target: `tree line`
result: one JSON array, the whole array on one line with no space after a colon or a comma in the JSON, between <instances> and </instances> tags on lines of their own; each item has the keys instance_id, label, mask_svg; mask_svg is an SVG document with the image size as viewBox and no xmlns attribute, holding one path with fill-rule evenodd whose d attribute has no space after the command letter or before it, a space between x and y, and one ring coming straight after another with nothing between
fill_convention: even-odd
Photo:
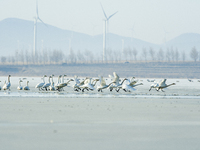
<instances>
[{"instance_id":1,"label":"tree line","mask_svg":"<svg viewBox=\"0 0 200 150\"><path fill-rule=\"evenodd\" d=\"M65 55L62 50L58 50L56 49L52 50L44 49L44 50L37 52L36 53L34 57L33 54L27 50L16 50L14 54L9 56L1 56L1 64L15 64L19 65L32 64L55 64L68 63L72 64L85 63L106 63L102 61L102 53L98 54L94 52L88 50L84 50L82 53L80 50L75 52L73 49L70 49L69 54ZM188 58L188 57L192 59L195 63L198 59L200 62L200 51L199 53L195 47L193 47L190 51L190 56L184 52L179 52L178 48L174 49L173 47L169 48L168 47L165 51L161 48L157 51L152 48L146 49L148 48L144 48L140 50L138 50L134 48L127 47L120 51L118 50L107 49L106 52L106 62L108 63L132 62L142 61L145 62L149 61L160 62L183 62L189 59Z\"/></svg>"}]
</instances>

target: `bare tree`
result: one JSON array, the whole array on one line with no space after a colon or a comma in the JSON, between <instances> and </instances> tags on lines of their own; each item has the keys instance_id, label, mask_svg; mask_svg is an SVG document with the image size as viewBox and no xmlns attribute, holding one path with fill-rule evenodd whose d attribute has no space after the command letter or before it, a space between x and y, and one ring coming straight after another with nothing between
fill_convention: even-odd
<instances>
[{"instance_id":1,"label":"bare tree","mask_svg":"<svg viewBox=\"0 0 200 150\"><path fill-rule=\"evenodd\" d=\"M106 50L107 56L107 60L110 60L112 63L113 59L113 54L112 49L108 49Z\"/></svg>"},{"instance_id":2,"label":"bare tree","mask_svg":"<svg viewBox=\"0 0 200 150\"><path fill-rule=\"evenodd\" d=\"M89 59L90 63L93 63L94 59L94 56L92 52L90 51L89 55Z\"/></svg>"},{"instance_id":3,"label":"bare tree","mask_svg":"<svg viewBox=\"0 0 200 150\"><path fill-rule=\"evenodd\" d=\"M49 54L46 49L43 49L43 55L42 53L43 59L43 64L46 64L48 61L48 56Z\"/></svg>"},{"instance_id":4,"label":"bare tree","mask_svg":"<svg viewBox=\"0 0 200 150\"><path fill-rule=\"evenodd\" d=\"M53 50L51 57L51 59L54 63L58 63L63 61L64 54L63 53L61 50Z\"/></svg>"},{"instance_id":5,"label":"bare tree","mask_svg":"<svg viewBox=\"0 0 200 150\"><path fill-rule=\"evenodd\" d=\"M182 55L182 61L184 62L186 58L185 52L183 50Z\"/></svg>"},{"instance_id":6,"label":"bare tree","mask_svg":"<svg viewBox=\"0 0 200 150\"><path fill-rule=\"evenodd\" d=\"M119 51L114 51L113 53L114 57L114 61L117 62L120 60L120 56L121 56Z\"/></svg>"},{"instance_id":7,"label":"bare tree","mask_svg":"<svg viewBox=\"0 0 200 150\"><path fill-rule=\"evenodd\" d=\"M171 54L168 48L167 49L166 55L166 59L169 63L171 60Z\"/></svg>"},{"instance_id":8,"label":"bare tree","mask_svg":"<svg viewBox=\"0 0 200 150\"><path fill-rule=\"evenodd\" d=\"M3 65L6 61L6 57L5 56L1 56L1 62Z\"/></svg>"},{"instance_id":9,"label":"bare tree","mask_svg":"<svg viewBox=\"0 0 200 150\"><path fill-rule=\"evenodd\" d=\"M11 59L12 64L14 64L16 61L14 56L12 56Z\"/></svg>"},{"instance_id":10,"label":"bare tree","mask_svg":"<svg viewBox=\"0 0 200 150\"><path fill-rule=\"evenodd\" d=\"M129 55L129 59L131 62L132 58L133 52L130 47L127 49L128 57Z\"/></svg>"},{"instance_id":11,"label":"bare tree","mask_svg":"<svg viewBox=\"0 0 200 150\"><path fill-rule=\"evenodd\" d=\"M196 62L196 61L198 58L198 52L195 47L193 47L190 53L190 57Z\"/></svg>"},{"instance_id":12,"label":"bare tree","mask_svg":"<svg viewBox=\"0 0 200 150\"><path fill-rule=\"evenodd\" d=\"M18 54L18 50L16 50L15 53L15 63L18 64L19 59Z\"/></svg>"},{"instance_id":13,"label":"bare tree","mask_svg":"<svg viewBox=\"0 0 200 150\"><path fill-rule=\"evenodd\" d=\"M179 57L180 57L178 49L176 47L175 55L175 59L177 63L179 61Z\"/></svg>"},{"instance_id":14,"label":"bare tree","mask_svg":"<svg viewBox=\"0 0 200 150\"><path fill-rule=\"evenodd\" d=\"M171 47L171 52L170 50L171 56L170 54L171 58L171 59L174 63L175 57L175 55L173 47Z\"/></svg>"},{"instance_id":15,"label":"bare tree","mask_svg":"<svg viewBox=\"0 0 200 150\"><path fill-rule=\"evenodd\" d=\"M30 61L30 58L27 48L25 51L25 57L24 55L26 63L27 65Z\"/></svg>"},{"instance_id":16,"label":"bare tree","mask_svg":"<svg viewBox=\"0 0 200 150\"><path fill-rule=\"evenodd\" d=\"M123 51L123 55L124 55L126 61L127 61L128 51L128 49L126 47Z\"/></svg>"},{"instance_id":17,"label":"bare tree","mask_svg":"<svg viewBox=\"0 0 200 150\"><path fill-rule=\"evenodd\" d=\"M84 53L85 57L87 63L89 63L90 55L90 51L86 49L85 49ZM107 61L107 60L106 59L106 61Z\"/></svg>"},{"instance_id":18,"label":"bare tree","mask_svg":"<svg viewBox=\"0 0 200 150\"><path fill-rule=\"evenodd\" d=\"M143 48L142 51L142 58L143 56L146 63L147 60L147 52L146 48Z\"/></svg>"},{"instance_id":19,"label":"bare tree","mask_svg":"<svg viewBox=\"0 0 200 150\"><path fill-rule=\"evenodd\" d=\"M24 66L24 54L23 50L21 50L18 55L19 62L21 62Z\"/></svg>"},{"instance_id":20,"label":"bare tree","mask_svg":"<svg viewBox=\"0 0 200 150\"><path fill-rule=\"evenodd\" d=\"M151 48L150 47L149 51L152 61L156 60L155 59L155 51Z\"/></svg>"},{"instance_id":21,"label":"bare tree","mask_svg":"<svg viewBox=\"0 0 200 150\"><path fill-rule=\"evenodd\" d=\"M137 61L137 57L138 51L134 48L132 52L134 56L134 60Z\"/></svg>"},{"instance_id":22,"label":"bare tree","mask_svg":"<svg viewBox=\"0 0 200 150\"><path fill-rule=\"evenodd\" d=\"M80 51L81 50L78 50L77 55L77 60L80 62L84 62L85 61L85 57L84 56Z\"/></svg>"},{"instance_id":23,"label":"bare tree","mask_svg":"<svg viewBox=\"0 0 200 150\"><path fill-rule=\"evenodd\" d=\"M70 50L69 57L68 55L70 62L71 63L76 63L76 56L72 48Z\"/></svg>"},{"instance_id":24,"label":"bare tree","mask_svg":"<svg viewBox=\"0 0 200 150\"><path fill-rule=\"evenodd\" d=\"M164 50L163 52L162 48L160 48L157 54L158 61L163 61L164 59Z\"/></svg>"}]
</instances>

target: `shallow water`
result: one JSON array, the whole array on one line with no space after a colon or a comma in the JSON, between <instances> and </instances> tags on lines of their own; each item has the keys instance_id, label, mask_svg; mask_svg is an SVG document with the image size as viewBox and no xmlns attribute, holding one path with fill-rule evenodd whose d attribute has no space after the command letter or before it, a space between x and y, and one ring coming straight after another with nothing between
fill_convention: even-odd
<instances>
[{"instance_id":1,"label":"shallow water","mask_svg":"<svg viewBox=\"0 0 200 150\"><path fill-rule=\"evenodd\" d=\"M7 97L7 96L26 97L69 97L73 98L80 97L92 97L96 98L101 97L126 97L147 98L177 98L175 99L182 98L200 98L200 82L198 82L198 79L194 79L193 82L189 82L188 79L167 79L166 84L176 83L176 85L171 86L163 90L166 92L159 91L158 93L154 88L150 92L149 89L152 83L154 82L149 82L145 79L140 78L138 79L138 83L142 83L144 84L136 87L135 86L136 91L132 92L125 92L121 90L117 93L114 89L111 93L108 89L104 89L103 92L97 92L97 90L92 91L78 92L74 91L72 87L74 83L75 82L70 82L69 86L64 88L64 91L59 92L57 91L40 91L34 87L36 84L42 82L41 78L39 77L11 77L11 90L9 91L0 91L0 96ZM17 88L19 80L19 78L23 79L22 86L25 86L27 79L29 82L30 91L18 91ZM0 77L1 82L2 80L1 87L2 87L5 80L7 81L7 77ZM108 84L110 83L110 79L106 77L106 83ZM73 77L68 77L64 80L67 82L67 80ZM54 78L54 82L56 83L58 78ZM160 81L162 79L155 79L156 81ZM48 82L48 79L46 78L45 82ZM80 77L81 81L84 79ZM97 85L99 84L97 81Z\"/></svg>"}]
</instances>

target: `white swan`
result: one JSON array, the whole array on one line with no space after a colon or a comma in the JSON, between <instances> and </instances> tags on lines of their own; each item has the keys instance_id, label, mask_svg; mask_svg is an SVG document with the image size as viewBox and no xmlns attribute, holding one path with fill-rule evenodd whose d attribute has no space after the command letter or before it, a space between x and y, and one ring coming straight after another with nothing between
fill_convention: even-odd
<instances>
[{"instance_id":1,"label":"white swan","mask_svg":"<svg viewBox=\"0 0 200 150\"><path fill-rule=\"evenodd\" d=\"M135 87L141 85L143 85L143 83L135 84L139 81L137 80L133 80L136 78L134 77L133 77L129 80L128 78L127 81L129 83L122 84L122 86L119 86L118 91L117 89L117 93L120 89L122 89L126 92L129 92L137 90L133 87Z\"/></svg>"},{"instance_id":2,"label":"white swan","mask_svg":"<svg viewBox=\"0 0 200 150\"><path fill-rule=\"evenodd\" d=\"M155 82L155 79L151 80L147 79L148 82Z\"/></svg>"},{"instance_id":3,"label":"white swan","mask_svg":"<svg viewBox=\"0 0 200 150\"><path fill-rule=\"evenodd\" d=\"M52 78L52 76L49 76L48 83L46 83L41 87L47 91L49 86L51 85L50 78Z\"/></svg>"},{"instance_id":4,"label":"white swan","mask_svg":"<svg viewBox=\"0 0 200 150\"><path fill-rule=\"evenodd\" d=\"M62 77L62 83L64 83L64 77L68 76L64 74Z\"/></svg>"},{"instance_id":5,"label":"white swan","mask_svg":"<svg viewBox=\"0 0 200 150\"><path fill-rule=\"evenodd\" d=\"M155 83L151 84L149 91L151 91L152 88L158 89L159 85L159 83L155 81L153 82Z\"/></svg>"},{"instance_id":6,"label":"white swan","mask_svg":"<svg viewBox=\"0 0 200 150\"><path fill-rule=\"evenodd\" d=\"M9 75L8 78L8 82L6 84L6 80L3 87L3 90L10 90L11 85L10 80L11 75Z\"/></svg>"},{"instance_id":7,"label":"white swan","mask_svg":"<svg viewBox=\"0 0 200 150\"><path fill-rule=\"evenodd\" d=\"M77 80L78 76L74 76L75 82L74 86L73 84L74 91L78 91L77 92L81 90L81 86L83 86L86 80L90 78L86 77L81 83L79 80L78 78Z\"/></svg>"},{"instance_id":8,"label":"white swan","mask_svg":"<svg viewBox=\"0 0 200 150\"><path fill-rule=\"evenodd\" d=\"M100 79L93 79L92 83L91 84L94 88L96 84L99 80Z\"/></svg>"},{"instance_id":9,"label":"white swan","mask_svg":"<svg viewBox=\"0 0 200 150\"><path fill-rule=\"evenodd\" d=\"M175 83L169 84L168 85L165 83L167 79L163 79L159 84L158 88L157 86L157 91L161 90L162 91L164 92L163 89L168 87L172 85L175 85Z\"/></svg>"},{"instance_id":10,"label":"white swan","mask_svg":"<svg viewBox=\"0 0 200 150\"><path fill-rule=\"evenodd\" d=\"M92 90L93 92L94 88L91 82L91 80L92 78L89 78L85 80L83 85L82 85L78 87L82 88L82 92L84 92L85 89L89 90L87 91Z\"/></svg>"},{"instance_id":11,"label":"white swan","mask_svg":"<svg viewBox=\"0 0 200 150\"><path fill-rule=\"evenodd\" d=\"M137 90L128 84L124 84L123 83L122 88L125 92L129 92ZM119 90L118 88L118 90L117 93Z\"/></svg>"},{"instance_id":12,"label":"white swan","mask_svg":"<svg viewBox=\"0 0 200 150\"><path fill-rule=\"evenodd\" d=\"M17 88L17 90L22 90L21 82L23 82L20 78L19 80L19 84Z\"/></svg>"},{"instance_id":13,"label":"white swan","mask_svg":"<svg viewBox=\"0 0 200 150\"><path fill-rule=\"evenodd\" d=\"M110 79L111 77L111 81L114 82L113 84L109 86L110 91L111 91L115 88L116 88L120 85L119 81L120 82L119 76L115 73L117 72L113 72L113 77L112 75L108 75L109 77Z\"/></svg>"},{"instance_id":14,"label":"white swan","mask_svg":"<svg viewBox=\"0 0 200 150\"><path fill-rule=\"evenodd\" d=\"M54 83L53 78L54 75L52 73L51 77L52 76L51 86L50 84L49 89L51 91L55 91Z\"/></svg>"},{"instance_id":15,"label":"white swan","mask_svg":"<svg viewBox=\"0 0 200 150\"><path fill-rule=\"evenodd\" d=\"M100 92L101 91L102 93L102 90L109 87L114 83L116 82L111 82L111 83L107 85L103 77L104 76L101 76L99 77L100 85L97 86L97 91Z\"/></svg>"},{"instance_id":16,"label":"white swan","mask_svg":"<svg viewBox=\"0 0 200 150\"><path fill-rule=\"evenodd\" d=\"M61 79L62 75L59 75L57 81L58 82L54 85L57 86L61 83L60 79L61 81L60 77Z\"/></svg>"},{"instance_id":17,"label":"white swan","mask_svg":"<svg viewBox=\"0 0 200 150\"><path fill-rule=\"evenodd\" d=\"M35 86L36 89L37 87L40 91L41 89L45 83L45 77L47 77L45 74L42 78L43 82L39 83Z\"/></svg>"},{"instance_id":18,"label":"white swan","mask_svg":"<svg viewBox=\"0 0 200 150\"><path fill-rule=\"evenodd\" d=\"M23 87L23 90L30 90L28 85L29 81L27 81L26 86Z\"/></svg>"},{"instance_id":19,"label":"white swan","mask_svg":"<svg viewBox=\"0 0 200 150\"><path fill-rule=\"evenodd\" d=\"M68 80L66 83L62 83L57 86L55 86L56 90L60 91L64 89L63 88L67 86L71 81L75 81L72 79Z\"/></svg>"},{"instance_id":20,"label":"white swan","mask_svg":"<svg viewBox=\"0 0 200 150\"><path fill-rule=\"evenodd\" d=\"M78 85L80 84L80 79L77 78L79 77L75 75L74 78L74 82L76 83L72 86L75 92L76 91L79 92L77 91L81 90Z\"/></svg>"}]
</instances>

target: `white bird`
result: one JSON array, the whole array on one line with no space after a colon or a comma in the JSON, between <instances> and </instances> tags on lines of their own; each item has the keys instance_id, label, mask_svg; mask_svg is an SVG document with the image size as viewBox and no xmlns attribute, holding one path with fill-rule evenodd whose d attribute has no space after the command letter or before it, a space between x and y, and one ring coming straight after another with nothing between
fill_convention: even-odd
<instances>
[{"instance_id":1,"label":"white bird","mask_svg":"<svg viewBox=\"0 0 200 150\"><path fill-rule=\"evenodd\" d=\"M133 77L129 80L128 78L127 81L128 83L123 84L120 86L118 88L117 92L121 89L123 89L126 93L128 91L129 92L137 90L133 87L135 87L141 85L143 85L143 83L135 84L139 81L138 80L134 80L135 77Z\"/></svg>"},{"instance_id":2,"label":"white bird","mask_svg":"<svg viewBox=\"0 0 200 150\"><path fill-rule=\"evenodd\" d=\"M107 85L103 77L104 76L101 76L99 77L100 85L97 86L97 91L100 92L101 91L102 93L102 90L109 87L114 83L116 82L111 82L111 83Z\"/></svg>"},{"instance_id":3,"label":"white bird","mask_svg":"<svg viewBox=\"0 0 200 150\"><path fill-rule=\"evenodd\" d=\"M65 83L60 83L55 86L55 89L59 91L60 93L61 89L62 91L64 87L68 85L71 81L75 81L72 79L69 80Z\"/></svg>"},{"instance_id":4,"label":"white bird","mask_svg":"<svg viewBox=\"0 0 200 150\"><path fill-rule=\"evenodd\" d=\"M78 91L77 92L81 90L81 86L83 86L85 81L90 78L86 77L81 83L79 80L78 78L77 80L78 76L74 76L75 84L73 85L74 91Z\"/></svg>"},{"instance_id":5,"label":"white bird","mask_svg":"<svg viewBox=\"0 0 200 150\"><path fill-rule=\"evenodd\" d=\"M99 80L100 79L93 79L92 83L91 84L94 88L96 84Z\"/></svg>"},{"instance_id":6,"label":"white bird","mask_svg":"<svg viewBox=\"0 0 200 150\"><path fill-rule=\"evenodd\" d=\"M125 92L129 92L137 90L128 84L124 84L123 83L122 88ZM118 89L118 91L119 91L119 90Z\"/></svg>"},{"instance_id":7,"label":"white bird","mask_svg":"<svg viewBox=\"0 0 200 150\"><path fill-rule=\"evenodd\" d=\"M151 80L147 79L148 82L154 82L155 80L156 79Z\"/></svg>"},{"instance_id":8,"label":"white bird","mask_svg":"<svg viewBox=\"0 0 200 150\"><path fill-rule=\"evenodd\" d=\"M11 75L9 75L8 78L8 82L6 84L6 80L3 87L3 90L10 90L11 85L10 80Z\"/></svg>"},{"instance_id":9,"label":"white bird","mask_svg":"<svg viewBox=\"0 0 200 150\"><path fill-rule=\"evenodd\" d=\"M40 91L41 89L45 83L45 77L47 77L45 74L42 78L43 82L39 83L35 86L36 89L37 87Z\"/></svg>"},{"instance_id":10,"label":"white bird","mask_svg":"<svg viewBox=\"0 0 200 150\"><path fill-rule=\"evenodd\" d=\"M61 79L59 79L63 76L61 75L59 75L57 81L58 82L54 85L57 86L61 83Z\"/></svg>"},{"instance_id":11,"label":"white bird","mask_svg":"<svg viewBox=\"0 0 200 150\"><path fill-rule=\"evenodd\" d=\"M64 83L64 77L68 76L64 74L62 77L62 83Z\"/></svg>"},{"instance_id":12,"label":"white bird","mask_svg":"<svg viewBox=\"0 0 200 150\"><path fill-rule=\"evenodd\" d=\"M159 84L158 88L157 86L157 91L161 90L161 91L165 92L163 90L163 88L166 88L172 85L175 85L175 83L170 84L168 85L165 83L167 79L163 79Z\"/></svg>"},{"instance_id":13,"label":"white bird","mask_svg":"<svg viewBox=\"0 0 200 150\"><path fill-rule=\"evenodd\" d=\"M113 76L111 75L109 75L109 78L111 78L111 81L115 82L113 84L109 86L110 91L111 91L115 88L116 88L120 85L119 81L120 82L119 76L115 73L117 72L113 72Z\"/></svg>"},{"instance_id":14,"label":"white bird","mask_svg":"<svg viewBox=\"0 0 200 150\"><path fill-rule=\"evenodd\" d=\"M23 89L21 85L21 82L23 82L20 78L19 82L19 86L18 84L17 90L22 90Z\"/></svg>"},{"instance_id":15,"label":"white bird","mask_svg":"<svg viewBox=\"0 0 200 150\"><path fill-rule=\"evenodd\" d=\"M153 85L152 83L149 90L150 92L152 88L154 88L158 90L159 84L159 82L155 81L154 81ZM161 82L161 81L160 80L160 82Z\"/></svg>"},{"instance_id":16,"label":"white bird","mask_svg":"<svg viewBox=\"0 0 200 150\"><path fill-rule=\"evenodd\" d=\"M23 87L23 90L30 90L28 85L29 81L27 81L26 86Z\"/></svg>"},{"instance_id":17,"label":"white bird","mask_svg":"<svg viewBox=\"0 0 200 150\"><path fill-rule=\"evenodd\" d=\"M48 83L46 83L41 87L47 91L49 86L51 85L50 78L51 78L53 77L49 76Z\"/></svg>"},{"instance_id":18,"label":"white bird","mask_svg":"<svg viewBox=\"0 0 200 150\"><path fill-rule=\"evenodd\" d=\"M50 84L49 89L51 91L55 91L54 83L53 78L54 75L52 73L51 77L52 76L51 86Z\"/></svg>"},{"instance_id":19,"label":"white bird","mask_svg":"<svg viewBox=\"0 0 200 150\"><path fill-rule=\"evenodd\" d=\"M93 78L89 78L85 80L83 85L80 86L81 89L82 87L82 91L83 93L85 89L90 90L92 90L93 92L94 88L91 82L91 80Z\"/></svg>"}]
</instances>

